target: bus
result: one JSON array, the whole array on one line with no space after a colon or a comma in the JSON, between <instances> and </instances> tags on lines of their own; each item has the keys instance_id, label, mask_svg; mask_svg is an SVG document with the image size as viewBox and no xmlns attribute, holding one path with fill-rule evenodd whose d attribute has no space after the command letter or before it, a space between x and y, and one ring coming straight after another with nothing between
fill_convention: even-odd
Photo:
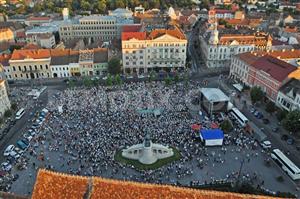
<instances>
[{"instance_id":1,"label":"bus","mask_svg":"<svg viewBox=\"0 0 300 199\"><path fill-rule=\"evenodd\" d=\"M300 179L300 169L287 157L283 154L283 152L278 149L274 149L271 154L271 156L275 161L275 162L279 164L284 171L294 180L296 180Z\"/></svg>"},{"instance_id":2,"label":"bus","mask_svg":"<svg viewBox=\"0 0 300 199\"><path fill-rule=\"evenodd\" d=\"M17 120L21 118L24 114L25 112L24 108L21 108L16 114L15 120L16 119Z\"/></svg>"},{"instance_id":3,"label":"bus","mask_svg":"<svg viewBox=\"0 0 300 199\"><path fill-rule=\"evenodd\" d=\"M248 120L237 108L233 107L230 111L230 114L239 122L242 127L245 127L247 125L248 121Z\"/></svg>"}]
</instances>

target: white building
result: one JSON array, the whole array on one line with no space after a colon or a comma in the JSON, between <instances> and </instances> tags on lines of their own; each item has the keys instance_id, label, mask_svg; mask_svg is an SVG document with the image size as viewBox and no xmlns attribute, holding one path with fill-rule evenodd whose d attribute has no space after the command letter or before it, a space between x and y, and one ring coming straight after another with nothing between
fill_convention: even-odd
<instances>
[{"instance_id":1,"label":"white building","mask_svg":"<svg viewBox=\"0 0 300 199\"><path fill-rule=\"evenodd\" d=\"M98 40L103 41L110 41L114 39L120 39L122 27L126 25L134 24L132 15L131 17L125 16L127 17L122 17L122 13L117 13L116 12L109 16L95 15L85 16L78 19L74 19L66 21L60 25L59 29L59 33L61 40L65 41L75 39L86 39L89 43L93 43ZM120 16L116 15L120 14Z\"/></svg>"},{"instance_id":2,"label":"white building","mask_svg":"<svg viewBox=\"0 0 300 199\"><path fill-rule=\"evenodd\" d=\"M203 35L200 35L200 41L201 53L207 67L210 68L225 67L229 67L232 56L238 54L251 51L258 50L262 50L269 49L272 45L272 37L264 33L258 32L251 34L246 35L240 34L220 34L217 28L216 22L212 30L208 29Z\"/></svg>"},{"instance_id":3,"label":"white building","mask_svg":"<svg viewBox=\"0 0 300 199\"><path fill-rule=\"evenodd\" d=\"M276 101L276 105L287 111L300 110L300 80L296 79L293 78L281 87L278 93L277 99Z\"/></svg>"},{"instance_id":4,"label":"white building","mask_svg":"<svg viewBox=\"0 0 300 199\"><path fill-rule=\"evenodd\" d=\"M3 116L6 110L9 110L11 106L8 96L7 90L6 87L5 80L0 80L0 117L4 117Z\"/></svg>"},{"instance_id":5,"label":"white building","mask_svg":"<svg viewBox=\"0 0 300 199\"><path fill-rule=\"evenodd\" d=\"M168 71L173 70L180 70L185 68L186 60L187 40L184 34L177 28L167 30L165 29L160 29L154 30L148 34L148 36L146 32L126 32L122 33L122 53L123 65L124 73L146 73L150 70L154 70L158 71L164 69Z\"/></svg>"},{"instance_id":6,"label":"white building","mask_svg":"<svg viewBox=\"0 0 300 199\"><path fill-rule=\"evenodd\" d=\"M54 35L51 33L40 33L36 34L26 34L26 41L29 43L33 43L38 45L43 48L53 48L55 45L56 44Z\"/></svg>"}]
</instances>

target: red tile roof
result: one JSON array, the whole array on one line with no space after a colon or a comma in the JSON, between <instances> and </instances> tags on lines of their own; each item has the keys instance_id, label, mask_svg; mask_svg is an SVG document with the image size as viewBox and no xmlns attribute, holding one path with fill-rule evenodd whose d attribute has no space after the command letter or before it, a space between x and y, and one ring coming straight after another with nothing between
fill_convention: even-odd
<instances>
[{"instance_id":1,"label":"red tile roof","mask_svg":"<svg viewBox=\"0 0 300 199\"><path fill-rule=\"evenodd\" d=\"M239 59L250 65L252 65L258 58L259 60L259 56L257 56L254 54L250 52L245 52L247 53L242 53L235 56L239 57Z\"/></svg>"},{"instance_id":2,"label":"red tile roof","mask_svg":"<svg viewBox=\"0 0 300 199\"><path fill-rule=\"evenodd\" d=\"M25 32L21 31L22 32L17 32L16 35L17 38L26 38L26 36Z\"/></svg>"},{"instance_id":3,"label":"red tile roof","mask_svg":"<svg viewBox=\"0 0 300 199\"><path fill-rule=\"evenodd\" d=\"M146 38L146 32L123 32L122 35L122 41L129 40L134 38L138 40L146 40L147 36Z\"/></svg>"},{"instance_id":4,"label":"red tile roof","mask_svg":"<svg viewBox=\"0 0 300 199\"><path fill-rule=\"evenodd\" d=\"M139 32L142 26L143 25L138 24L135 24L131 25L126 25L122 27L122 32Z\"/></svg>"},{"instance_id":5,"label":"red tile roof","mask_svg":"<svg viewBox=\"0 0 300 199\"><path fill-rule=\"evenodd\" d=\"M23 47L23 49L27 49L34 50L40 49L40 47L38 45L31 43L28 44Z\"/></svg>"},{"instance_id":6,"label":"red tile roof","mask_svg":"<svg viewBox=\"0 0 300 199\"><path fill-rule=\"evenodd\" d=\"M30 50L23 49L21 50L14 50L11 60L22 60L27 58L38 59L49 58L50 56L50 50L46 49Z\"/></svg>"},{"instance_id":7,"label":"red tile roof","mask_svg":"<svg viewBox=\"0 0 300 199\"><path fill-rule=\"evenodd\" d=\"M42 20L46 21L50 20L50 17L30 17L28 18L27 19L27 20L32 21L44 21Z\"/></svg>"},{"instance_id":8,"label":"red tile roof","mask_svg":"<svg viewBox=\"0 0 300 199\"><path fill-rule=\"evenodd\" d=\"M47 199L70 198L74 199L79 198L104 199L115 199L119 198L126 199L167 199L165 198L174 199L251 199L269 199L274 198L269 196L243 194L227 192L223 192L210 190L203 190L179 187L176 187L168 185L150 184L117 180L107 179L99 177L85 177L49 171L40 169L37 176L33 192L31 198L34 199Z\"/></svg>"},{"instance_id":9,"label":"red tile roof","mask_svg":"<svg viewBox=\"0 0 300 199\"><path fill-rule=\"evenodd\" d=\"M186 39L185 35L184 34L184 33L177 28L173 29L158 29L154 30L149 34L148 39L155 39L163 35L167 34L171 36L175 37L179 39Z\"/></svg>"},{"instance_id":10,"label":"red tile roof","mask_svg":"<svg viewBox=\"0 0 300 199\"><path fill-rule=\"evenodd\" d=\"M274 79L280 82L281 82L287 78L289 74L297 69L296 67L288 63L278 59L269 55L265 55L265 56L258 58L251 66L257 69L265 72L271 76Z\"/></svg>"}]
</instances>

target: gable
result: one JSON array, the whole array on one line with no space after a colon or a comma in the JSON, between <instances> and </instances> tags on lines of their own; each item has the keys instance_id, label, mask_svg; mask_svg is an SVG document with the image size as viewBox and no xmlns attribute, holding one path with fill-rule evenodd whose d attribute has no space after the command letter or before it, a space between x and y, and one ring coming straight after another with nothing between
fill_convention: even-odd
<instances>
[{"instance_id":1,"label":"gable","mask_svg":"<svg viewBox=\"0 0 300 199\"><path fill-rule=\"evenodd\" d=\"M229 44L232 45L239 45L239 42L235 40L234 40Z\"/></svg>"},{"instance_id":2,"label":"gable","mask_svg":"<svg viewBox=\"0 0 300 199\"><path fill-rule=\"evenodd\" d=\"M179 41L181 40L177 38L167 34L163 34L165 35L160 36L153 40L154 41L176 41L174 40Z\"/></svg>"}]
</instances>

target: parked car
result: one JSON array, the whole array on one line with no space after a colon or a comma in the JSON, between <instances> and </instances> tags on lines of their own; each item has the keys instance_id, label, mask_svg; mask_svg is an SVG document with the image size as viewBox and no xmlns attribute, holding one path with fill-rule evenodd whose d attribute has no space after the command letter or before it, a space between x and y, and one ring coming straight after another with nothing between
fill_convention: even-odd
<instances>
[{"instance_id":1,"label":"parked car","mask_svg":"<svg viewBox=\"0 0 300 199\"><path fill-rule=\"evenodd\" d=\"M1 169L7 172L8 172L12 169L12 165L11 164L7 162L3 162L1 165Z\"/></svg>"},{"instance_id":2,"label":"parked car","mask_svg":"<svg viewBox=\"0 0 300 199\"><path fill-rule=\"evenodd\" d=\"M277 132L279 129L279 127L273 127L272 130L273 132Z\"/></svg>"},{"instance_id":3,"label":"parked car","mask_svg":"<svg viewBox=\"0 0 300 199\"><path fill-rule=\"evenodd\" d=\"M255 116L259 119L262 119L264 117L262 113L258 112L257 116Z\"/></svg>"},{"instance_id":4,"label":"parked car","mask_svg":"<svg viewBox=\"0 0 300 199\"><path fill-rule=\"evenodd\" d=\"M4 156L6 157L10 155L11 151L13 151L15 147L14 145L9 145L4 151Z\"/></svg>"},{"instance_id":5,"label":"parked car","mask_svg":"<svg viewBox=\"0 0 300 199\"><path fill-rule=\"evenodd\" d=\"M289 136L285 134L281 136L281 140L287 141L289 138Z\"/></svg>"},{"instance_id":6,"label":"parked car","mask_svg":"<svg viewBox=\"0 0 300 199\"><path fill-rule=\"evenodd\" d=\"M256 111L256 109L255 108L251 108L250 111L253 115Z\"/></svg>"},{"instance_id":7,"label":"parked car","mask_svg":"<svg viewBox=\"0 0 300 199\"><path fill-rule=\"evenodd\" d=\"M22 140L18 140L17 143L17 145L20 149L25 150L28 146L28 144L27 144Z\"/></svg>"},{"instance_id":8,"label":"parked car","mask_svg":"<svg viewBox=\"0 0 300 199\"><path fill-rule=\"evenodd\" d=\"M261 146L265 149L267 149L271 148L271 142L267 140L262 142L261 141Z\"/></svg>"},{"instance_id":9,"label":"parked car","mask_svg":"<svg viewBox=\"0 0 300 199\"><path fill-rule=\"evenodd\" d=\"M295 140L292 138L288 138L287 140L287 144L291 145L294 144Z\"/></svg>"},{"instance_id":10,"label":"parked car","mask_svg":"<svg viewBox=\"0 0 300 199\"><path fill-rule=\"evenodd\" d=\"M269 124L270 123L269 119L265 118L263 120L264 125L265 124Z\"/></svg>"}]
</instances>

